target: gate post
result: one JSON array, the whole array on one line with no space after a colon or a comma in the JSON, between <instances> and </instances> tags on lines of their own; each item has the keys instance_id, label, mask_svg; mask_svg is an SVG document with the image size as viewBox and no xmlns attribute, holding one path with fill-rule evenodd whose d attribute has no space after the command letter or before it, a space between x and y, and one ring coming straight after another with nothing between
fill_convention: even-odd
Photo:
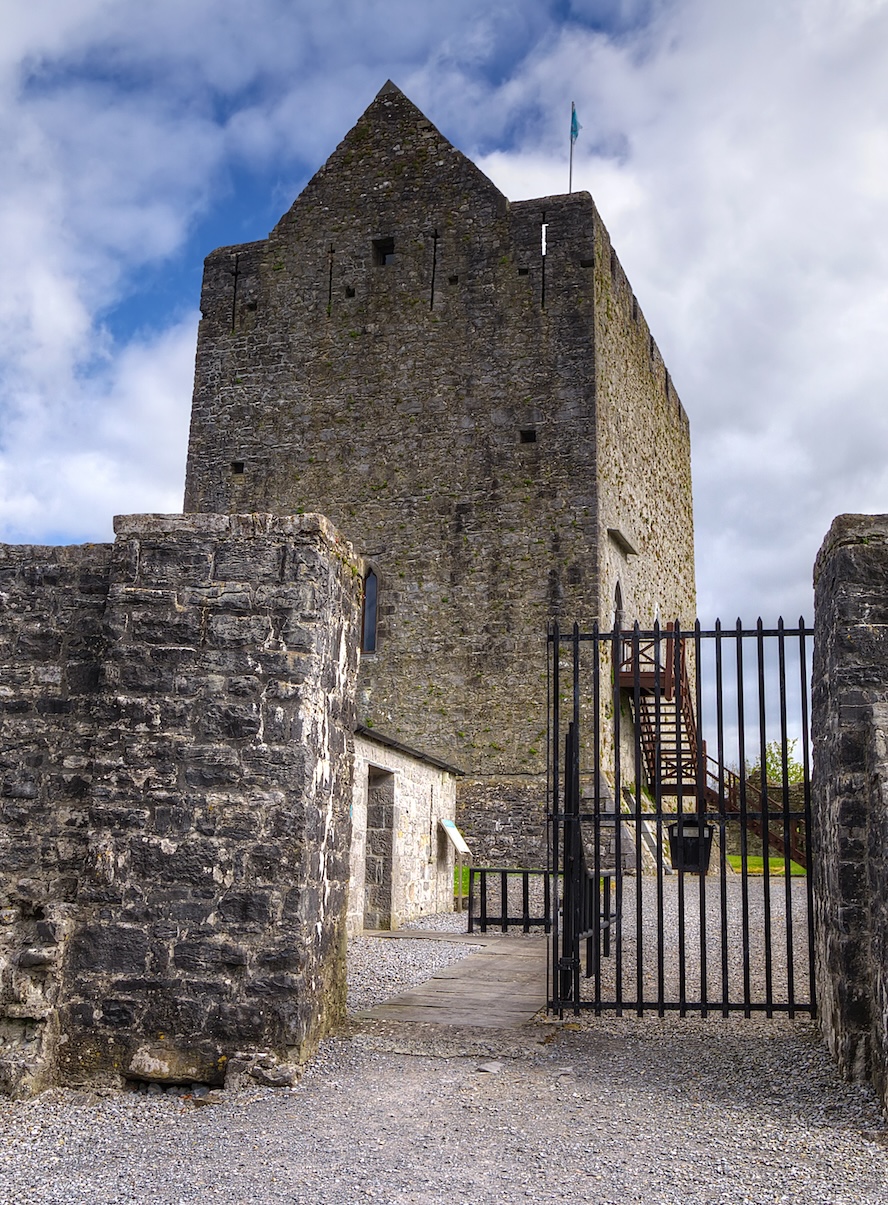
<instances>
[{"instance_id":1,"label":"gate post","mask_svg":"<svg viewBox=\"0 0 888 1205\"><path fill-rule=\"evenodd\" d=\"M888 1108L888 735L888 516L843 515L834 520L815 564L815 638L812 713L814 758L813 801L814 875L818 1008L824 1035L845 1077L870 1081Z\"/></svg>"}]
</instances>

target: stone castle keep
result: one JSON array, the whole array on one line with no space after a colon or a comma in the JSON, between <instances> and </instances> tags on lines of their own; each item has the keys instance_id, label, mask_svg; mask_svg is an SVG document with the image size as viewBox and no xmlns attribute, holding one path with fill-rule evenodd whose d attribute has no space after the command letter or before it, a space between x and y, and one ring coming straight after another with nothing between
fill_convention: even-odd
<instances>
[{"instance_id":1,"label":"stone castle keep","mask_svg":"<svg viewBox=\"0 0 888 1205\"><path fill-rule=\"evenodd\" d=\"M627 622L695 618L689 423L596 209L587 192L511 203L392 85L387 85L265 241L217 250L206 263L186 483L185 511L323 513L353 542L376 577L378 612L373 652L364 647L357 702L360 722L461 768L458 816L477 856L499 863L539 865L544 842L545 692L543 637L552 622L612 622L617 593Z\"/></svg>"},{"instance_id":2,"label":"stone castle keep","mask_svg":"<svg viewBox=\"0 0 888 1205\"><path fill-rule=\"evenodd\" d=\"M301 1062L345 1007L345 932L451 906L452 863L439 823L455 813L479 860L540 865L545 845L545 633L550 623L693 620L694 580L688 420L588 193L511 203L389 83L265 241L217 250L206 260L183 515L118 517L114 545L0 548L0 1089L21 1094L49 1083L224 1082L228 1067L260 1058L270 1081L279 1063Z\"/></svg>"}]
</instances>

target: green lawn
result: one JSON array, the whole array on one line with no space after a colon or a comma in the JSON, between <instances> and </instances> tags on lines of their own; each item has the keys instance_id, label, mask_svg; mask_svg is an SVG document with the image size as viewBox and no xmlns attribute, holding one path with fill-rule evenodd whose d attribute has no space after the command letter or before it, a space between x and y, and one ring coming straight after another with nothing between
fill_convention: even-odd
<instances>
[{"instance_id":1,"label":"green lawn","mask_svg":"<svg viewBox=\"0 0 888 1205\"><path fill-rule=\"evenodd\" d=\"M764 860L762 856L755 856L749 855L746 860L747 870L748 875L764 875ZM785 862L783 857L769 857L769 872L771 876L782 876L785 872ZM730 867L738 873L742 871L742 858L738 855L727 855L726 860ZM793 877L806 875L805 868L791 860L790 865L790 873Z\"/></svg>"},{"instance_id":2,"label":"green lawn","mask_svg":"<svg viewBox=\"0 0 888 1205\"><path fill-rule=\"evenodd\" d=\"M468 896L469 890L470 867L464 865L462 868L463 887L462 896ZM459 866L454 866L454 894L456 897L459 893Z\"/></svg>"}]
</instances>

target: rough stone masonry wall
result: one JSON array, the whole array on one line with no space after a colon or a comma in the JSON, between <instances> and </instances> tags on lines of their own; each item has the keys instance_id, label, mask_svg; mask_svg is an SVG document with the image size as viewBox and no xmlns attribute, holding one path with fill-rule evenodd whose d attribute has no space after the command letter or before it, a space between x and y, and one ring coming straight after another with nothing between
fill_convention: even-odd
<instances>
[{"instance_id":1,"label":"rough stone masonry wall","mask_svg":"<svg viewBox=\"0 0 888 1205\"><path fill-rule=\"evenodd\" d=\"M844 1074L851 1079L870 1079L888 1110L888 516L842 516L835 520L818 555L815 571L815 641L812 720L814 747L814 847L818 1008L823 1032Z\"/></svg>"},{"instance_id":2,"label":"rough stone masonry wall","mask_svg":"<svg viewBox=\"0 0 888 1205\"><path fill-rule=\"evenodd\" d=\"M44 547L0 545L0 884L0 1092L26 1092L39 1085L53 1056L58 1038L58 1011L66 985L62 955L76 925L78 886L89 853L94 742L90 718L98 690L104 650L103 620L110 579L111 546Z\"/></svg>"},{"instance_id":3,"label":"rough stone masonry wall","mask_svg":"<svg viewBox=\"0 0 888 1205\"><path fill-rule=\"evenodd\" d=\"M69 735L46 736L47 755L34 767L34 725L40 697L21 692L17 710L5 709L4 748L16 750L6 775L16 783L32 768L34 808L22 801L17 816L4 819L4 838L21 826L47 853L21 876L4 875L5 946L0 974L0 1006L9 1037L0 1061L7 1088L19 1093L45 1082L120 1084L121 1078L221 1082L232 1054L261 1051L278 1060L299 1061L345 1006L344 950L354 685L358 653L360 568L325 519L305 516L132 516L116 521L117 543L103 553L108 573L94 691L70 697L68 726L81 743L72 754ZM77 776L77 807L67 805L54 773L56 765ZM27 624L40 630L52 617L52 602L36 598ZM48 985L41 995L24 990L25 976L42 973ZM13 641L9 653L25 664L30 655ZM16 550L23 563L43 550ZM91 566L98 554L88 548L82 558ZM62 883L54 863L66 857ZM28 626L12 615L9 628Z\"/></svg>"}]
</instances>

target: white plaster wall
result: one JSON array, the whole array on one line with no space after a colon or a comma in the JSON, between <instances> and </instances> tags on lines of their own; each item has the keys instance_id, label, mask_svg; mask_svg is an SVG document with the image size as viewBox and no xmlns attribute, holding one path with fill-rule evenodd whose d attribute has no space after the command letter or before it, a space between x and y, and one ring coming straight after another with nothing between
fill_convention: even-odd
<instances>
[{"instance_id":1,"label":"white plaster wall","mask_svg":"<svg viewBox=\"0 0 888 1205\"><path fill-rule=\"evenodd\" d=\"M440 818L455 819L456 799L456 776L407 753L392 749L361 734L354 737L355 752L350 880L348 914L349 936L362 932L363 924L366 853L368 772L371 767L394 773L394 837L392 863L392 905L391 928L395 929L420 916L452 911L454 852L439 825Z\"/></svg>"}]
</instances>

